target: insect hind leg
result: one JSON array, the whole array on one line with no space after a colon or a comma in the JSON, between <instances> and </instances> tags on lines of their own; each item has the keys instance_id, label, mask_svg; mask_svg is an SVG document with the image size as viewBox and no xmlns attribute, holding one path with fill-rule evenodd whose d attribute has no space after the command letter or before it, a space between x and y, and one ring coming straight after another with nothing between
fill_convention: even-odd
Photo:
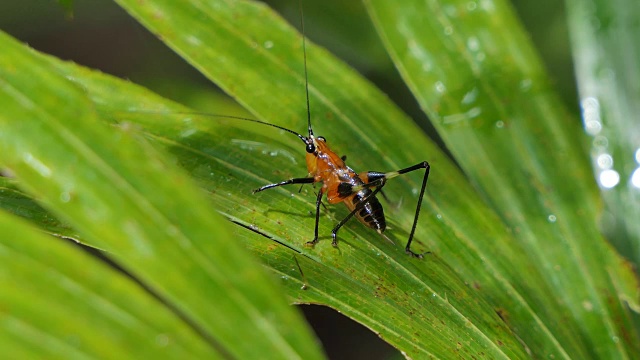
<instances>
[{"instance_id":1,"label":"insect hind leg","mask_svg":"<svg viewBox=\"0 0 640 360\"><path fill-rule=\"evenodd\" d=\"M374 193L380 189L385 184L386 180L401 175L421 169L425 169L425 173L422 182L412 227L408 240L405 247L405 252L416 258L422 258L424 254L419 254L412 251L410 247L415 233L423 199L430 171L430 164L426 161L422 162L406 168L391 172L384 173L378 172L368 172L359 176L367 183L362 187L377 187Z\"/></svg>"},{"instance_id":2,"label":"insect hind leg","mask_svg":"<svg viewBox=\"0 0 640 360\"><path fill-rule=\"evenodd\" d=\"M416 228L426 187L430 170L430 166L428 162L425 161L416 165L403 169L397 171L398 175L400 175L417 170L421 169L425 169L425 173L422 182L414 217L414 221L412 227L409 238L405 247L405 252L412 255L413 257L422 258L424 254L418 254L409 249L414 236Z\"/></svg>"}]
</instances>

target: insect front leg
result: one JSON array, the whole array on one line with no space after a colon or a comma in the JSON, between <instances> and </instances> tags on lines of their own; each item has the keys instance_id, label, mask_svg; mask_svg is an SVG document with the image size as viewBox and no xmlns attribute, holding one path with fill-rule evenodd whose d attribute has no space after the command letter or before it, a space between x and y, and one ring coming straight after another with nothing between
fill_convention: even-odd
<instances>
[{"instance_id":1,"label":"insect front leg","mask_svg":"<svg viewBox=\"0 0 640 360\"><path fill-rule=\"evenodd\" d=\"M424 161L415 165L396 171L384 173L378 172L369 172L359 175L366 183L363 187L378 187L376 190L380 189L386 180L404 174L417 170L425 169L425 173L423 179L415 213L412 228L405 249L406 253L418 258L422 258L424 254L418 254L409 249L414 236L418 220L424 194L430 171L430 166L428 162Z\"/></svg>"},{"instance_id":2,"label":"insect front leg","mask_svg":"<svg viewBox=\"0 0 640 360\"><path fill-rule=\"evenodd\" d=\"M317 196L316 206L315 227L314 232L314 236L313 240L306 243L305 245L312 247L318 242L319 226L320 207L322 198L324 193L323 194L323 189L320 189Z\"/></svg>"},{"instance_id":3,"label":"insect front leg","mask_svg":"<svg viewBox=\"0 0 640 360\"><path fill-rule=\"evenodd\" d=\"M292 184L303 184L314 183L316 178L312 177L308 177L306 178L294 178L280 182L280 183L269 184L261 187L252 191L254 194L262 191L276 187Z\"/></svg>"},{"instance_id":4,"label":"insect front leg","mask_svg":"<svg viewBox=\"0 0 640 360\"><path fill-rule=\"evenodd\" d=\"M253 191L254 194L262 191L276 187L293 184L305 184L317 182L314 177L309 177L307 178L295 178L283 181L279 183L269 184L261 187ZM322 189L319 190L317 197L314 236L313 240L306 243L306 245L311 246L315 245L318 241L319 227L319 220L321 201L324 193Z\"/></svg>"}]
</instances>

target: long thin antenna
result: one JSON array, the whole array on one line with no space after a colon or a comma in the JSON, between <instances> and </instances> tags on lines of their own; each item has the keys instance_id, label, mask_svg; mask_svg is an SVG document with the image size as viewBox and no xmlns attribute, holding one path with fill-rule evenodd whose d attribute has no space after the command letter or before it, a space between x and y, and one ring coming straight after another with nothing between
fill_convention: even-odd
<instances>
[{"instance_id":1,"label":"long thin antenna","mask_svg":"<svg viewBox=\"0 0 640 360\"><path fill-rule=\"evenodd\" d=\"M307 109L308 127L309 137L313 137L313 133L311 125L311 117L309 96L308 81L307 65L306 48L306 37L304 29L304 23L302 2L301 0L299 1L300 17L303 47L304 67L305 82L306 102Z\"/></svg>"},{"instance_id":2,"label":"long thin antenna","mask_svg":"<svg viewBox=\"0 0 640 360\"><path fill-rule=\"evenodd\" d=\"M231 119L246 121L257 123L280 129L293 134L300 138L307 145L307 138L296 132L287 128L262 121L254 119L235 116L214 114L202 112L171 112L166 114L175 115L188 115L208 117L226 118ZM142 111L135 111L135 113L165 114L164 112Z\"/></svg>"}]
</instances>

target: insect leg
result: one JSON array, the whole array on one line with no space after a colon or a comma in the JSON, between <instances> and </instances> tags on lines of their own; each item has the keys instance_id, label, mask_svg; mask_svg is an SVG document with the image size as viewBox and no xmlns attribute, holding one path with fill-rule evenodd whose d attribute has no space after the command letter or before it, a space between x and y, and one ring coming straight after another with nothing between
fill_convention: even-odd
<instances>
[{"instance_id":1,"label":"insect leg","mask_svg":"<svg viewBox=\"0 0 640 360\"><path fill-rule=\"evenodd\" d=\"M254 194L258 192L266 190L272 188L292 184L300 184L315 183L315 177L310 177L308 178L295 178L283 181L279 183L269 184L261 187L253 191ZM314 236L313 240L306 243L307 245L312 246L318 242L319 222L320 207L323 194L324 194L321 188L317 195L316 208L315 225Z\"/></svg>"},{"instance_id":2,"label":"insect leg","mask_svg":"<svg viewBox=\"0 0 640 360\"><path fill-rule=\"evenodd\" d=\"M356 212L360 211L367 204L369 199L374 197L382 188L386 182L384 178L379 181L375 190L373 190L371 194L365 198L342 220L336 225L332 231L332 244L334 247L337 246L337 232L350 218L354 216Z\"/></svg>"},{"instance_id":3,"label":"insect leg","mask_svg":"<svg viewBox=\"0 0 640 360\"><path fill-rule=\"evenodd\" d=\"M279 183L269 184L252 191L254 194L268 189L285 185L294 184L303 184L312 183L316 182L314 177L309 177L307 178L295 178L283 181Z\"/></svg>"},{"instance_id":4,"label":"insect leg","mask_svg":"<svg viewBox=\"0 0 640 360\"><path fill-rule=\"evenodd\" d=\"M425 173L423 179L416 209L414 217L414 221L412 227L405 249L406 253L418 258L422 258L422 254L418 254L409 249L414 236L418 220L424 194L430 171L430 166L428 162L425 161L397 171L384 173L376 172L368 172L360 176L367 183L362 187L373 187L380 186L375 190L377 190L385 183L380 180L388 179L420 169L425 169Z\"/></svg>"},{"instance_id":5,"label":"insect leg","mask_svg":"<svg viewBox=\"0 0 640 360\"><path fill-rule=\"evenodd\" d=\"M430 165L425 161L415 165L398 171L398 174L403 174L424 168L425 172L422 183L421 188L418 199L414 220L409 238L406 245L405 249L406 253L411 254L412 256L421 258L423 254L417 254L413 252L410 248L411 242L412 242L417 225L419 215L428 178L430 171Z\"/></svg>"},{"instance_id":6,"label":"insect leg","mask_svg":"<svg viewBox=\"0 0 640 360\"><path fill-rule=\"evenodd\" d=\"M323 192L321 188L317 195L316 208L315 227L314 232L314 236L313 240L306 243L307 246L313 246L318 242L319 224L320 208L322 197L324 193Z\"/></svg>"}]
</instances>

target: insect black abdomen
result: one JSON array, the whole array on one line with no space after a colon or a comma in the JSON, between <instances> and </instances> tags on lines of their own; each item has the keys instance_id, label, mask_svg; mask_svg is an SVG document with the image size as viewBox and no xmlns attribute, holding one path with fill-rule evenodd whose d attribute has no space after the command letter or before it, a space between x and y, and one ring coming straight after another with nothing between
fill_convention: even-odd
<instances>
[{"instance_id":1,"label":"insect black abdomen","mask_svg":"<svg viewBox=\"0 0 640 360\"><path fill-rule=\"evenodd\" d=\"M354 199L354 205L356 206L365 198L369 196L367 203L359 212L355 214L358 219L367 226L376 230L382 233L386 228L386 222L382 206L379 201L375 196L371 197L370 194L373 192L369 189L364 189L357 194Z\"/></svg>"}]
</instances>

